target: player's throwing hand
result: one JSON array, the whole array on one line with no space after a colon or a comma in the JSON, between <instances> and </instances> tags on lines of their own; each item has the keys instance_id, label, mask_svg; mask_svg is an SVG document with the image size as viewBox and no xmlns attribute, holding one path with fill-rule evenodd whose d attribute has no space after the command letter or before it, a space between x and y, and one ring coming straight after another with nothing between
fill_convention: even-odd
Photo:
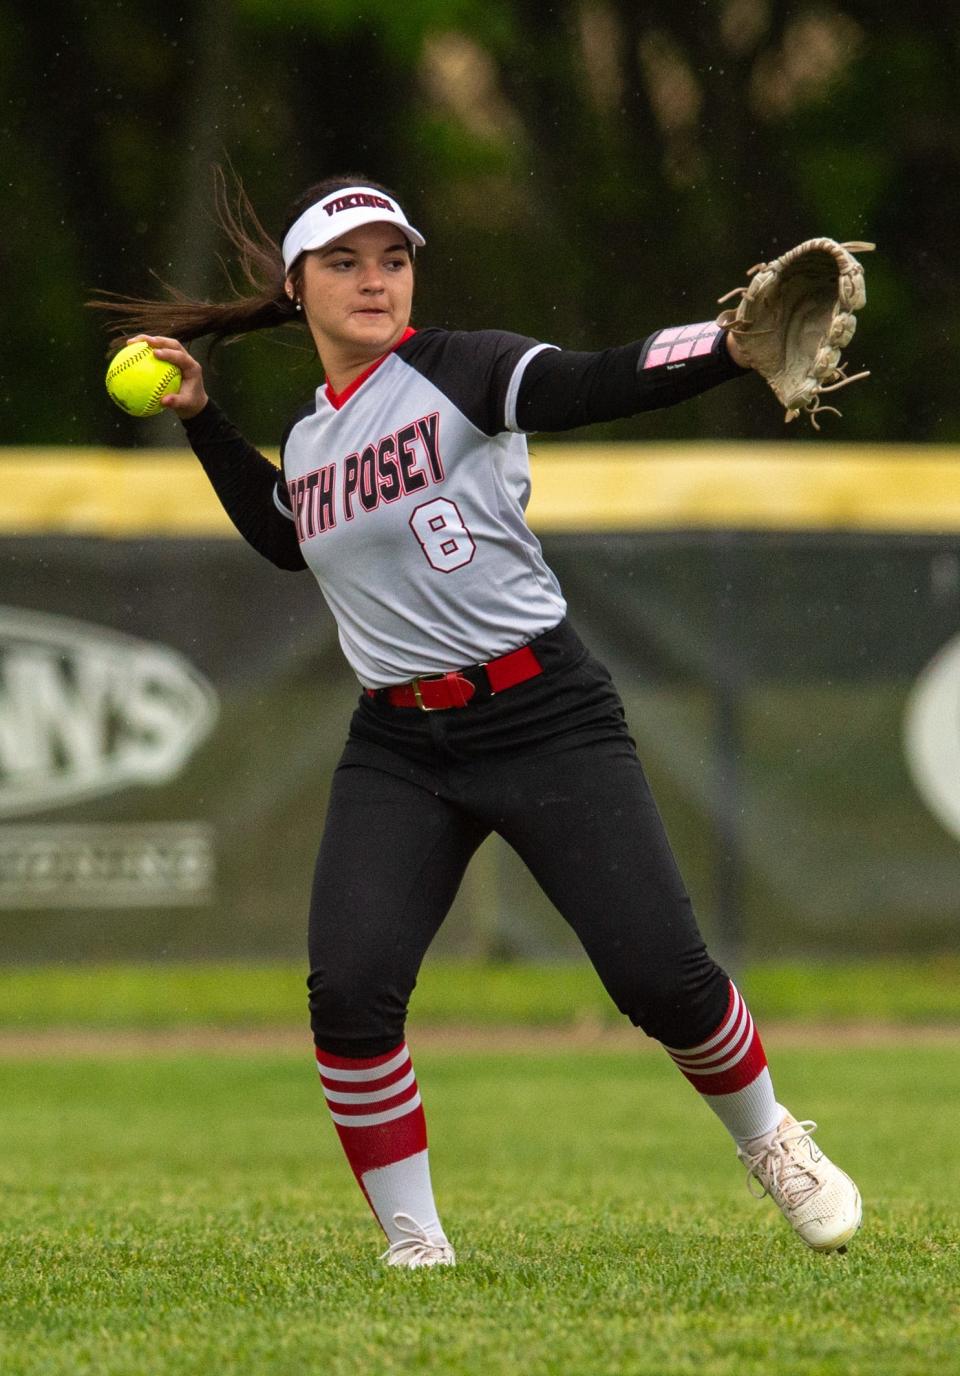
<instances>
[{"instance_id":1,"label":"player's throwing hand","mask_svg":"<svg viewBox=\"0 0 960 1376\"><path fill-rule=\"evenodd\" d=\"M149 344L156 358L173 364L181 371L182 379L179 391L162 396L160 405L176 413L181 420L188 420L198 415L206 406L209 399L204 386L202 366L177 339L164 336L139 334L126 341L130 343L142 340Z\"/></svg>"}]
</instances>

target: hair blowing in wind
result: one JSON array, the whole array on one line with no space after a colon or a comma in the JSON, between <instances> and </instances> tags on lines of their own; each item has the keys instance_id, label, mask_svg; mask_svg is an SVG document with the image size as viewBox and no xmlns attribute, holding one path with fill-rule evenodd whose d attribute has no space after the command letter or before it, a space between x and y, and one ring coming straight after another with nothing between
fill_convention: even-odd
<instances>
[{"instance_id":1,"label":"hair blowing in wind","mask_svg":"<svg viewBox=\"0 0 960 1376\"><path fill-rule=\"evenodd\" d=\"M293 323L301 319L284 289L285 273L280 244L265 228L239 178L233 175L231 187L222 166L214 167L214 218L232 249L242 286L235 287L230 299L217 302L198 300L156 277L167 296L163 299L134 296L98 289L85 305L106 315L106 328L112 332L111 351L137 333L173 336L185 342L208 336L215 342ZM359 172L328 177L306 189L290 207L283 233L306 208L334 192L361 184L393 196L392 192ZM300 269L295 265L291 274L296 284Z\"/></svg>"}]
</instances>

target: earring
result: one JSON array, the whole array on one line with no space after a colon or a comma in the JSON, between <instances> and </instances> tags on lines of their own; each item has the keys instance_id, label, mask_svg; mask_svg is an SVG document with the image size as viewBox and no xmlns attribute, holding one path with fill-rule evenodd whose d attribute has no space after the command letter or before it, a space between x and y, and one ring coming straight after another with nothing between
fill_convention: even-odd
<instances>
[{"instance_id":1,"label":"earring","mask_svg":"<svg viewBox=\"0 0 960 1376\"><path fill-rule=\"evenodd\" d=\"M295 309L298 313L302 311L302 304L300 299L296 299Z\"/></svg>"}]
</instances>

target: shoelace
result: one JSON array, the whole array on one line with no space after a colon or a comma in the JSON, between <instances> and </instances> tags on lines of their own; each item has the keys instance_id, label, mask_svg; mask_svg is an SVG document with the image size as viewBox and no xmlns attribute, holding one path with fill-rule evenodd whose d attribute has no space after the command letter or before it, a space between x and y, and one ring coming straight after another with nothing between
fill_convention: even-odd
<instances>
[{"instance_id":1,"label":"shoelace","mask_svg":"<svg viewBox=\"0 0 960 1376\"><path fill-rule=\"evenodd\" d=\"M808 1139L818 1126L814 1120L803 1120L789 1125L782 1133L775 1134L766 1148L757 1154L744 1156L748 1172L746 1179L747 1188L754 1197L761 1198L767 1194L783 1196L790 1207L796 1208L812 1196L823 1185L814 1169L816 1164L809 1153L800 1159L797 1149L803 1139ZM754 1189L754 1180L760 1187L759 1195Z\"/></svg>"},{"instance_id":2,"label":"shoelace","mask_svg":"<svg viewBox=\"0 0 960 1376\"><path fill-rule=\"evenodd\" d=\"M431 1239L422 1226L411 1215L401 1212L394 1215L393 1220L399 1231L408 1235L391 1244L379 1259L383 1260L402 1254L411 1260L420 1261L432 1254L442 1250L442 1244Z\"/></svg>"}]
</instances>

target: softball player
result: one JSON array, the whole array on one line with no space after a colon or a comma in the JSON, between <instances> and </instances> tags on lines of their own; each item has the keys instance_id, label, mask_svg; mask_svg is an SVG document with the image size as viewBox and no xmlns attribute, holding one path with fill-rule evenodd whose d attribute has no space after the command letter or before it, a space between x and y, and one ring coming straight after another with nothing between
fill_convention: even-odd
<instances>
[{"instance_id":1,"label":"softball player","mask_svg":"<svg viewBox=\"0 0 960 1376\"><path fill-rule=\"evenodd\" d=\"M423 1107L405 1037L405 1014L420 964L453 899L469 859L486 836L496 831L517 851L581 941L618 1009L665 1049L729 1131L752 1184L772 1196L803 1241L822 1252L843 1248L860 1224L857 1187L811 1141L815 1123L798 1121L777 1102L760 1038L741 994L706 951L609 675L568 622L563 594L523 516L530 487L526 433L567 429L681 401L740 374L734 341L711 321L670 328L624 346L586 354L499 330L467 333L411 326L414 252L425 243L390 191L362 177L321 182L300 199L279 246L230 211L224 219L244 262L263 276L263 292L228 304L127 302L121 325L158 332L141 336L184 373L180 393L167 397L230 517L251 545L280 568L313 572L336 620L341 646L363 687L333 783L310 905L310 1010L321 1084L348 1161L388 1242L387 1264L406 1267L452 1265L455 1257L433 1201ZM223 337L301 319L311 333L327 379L282 436L282 474L238 433L205 392L201 368L180 342L205 334Z\"/></svg>"}]
</instances>

